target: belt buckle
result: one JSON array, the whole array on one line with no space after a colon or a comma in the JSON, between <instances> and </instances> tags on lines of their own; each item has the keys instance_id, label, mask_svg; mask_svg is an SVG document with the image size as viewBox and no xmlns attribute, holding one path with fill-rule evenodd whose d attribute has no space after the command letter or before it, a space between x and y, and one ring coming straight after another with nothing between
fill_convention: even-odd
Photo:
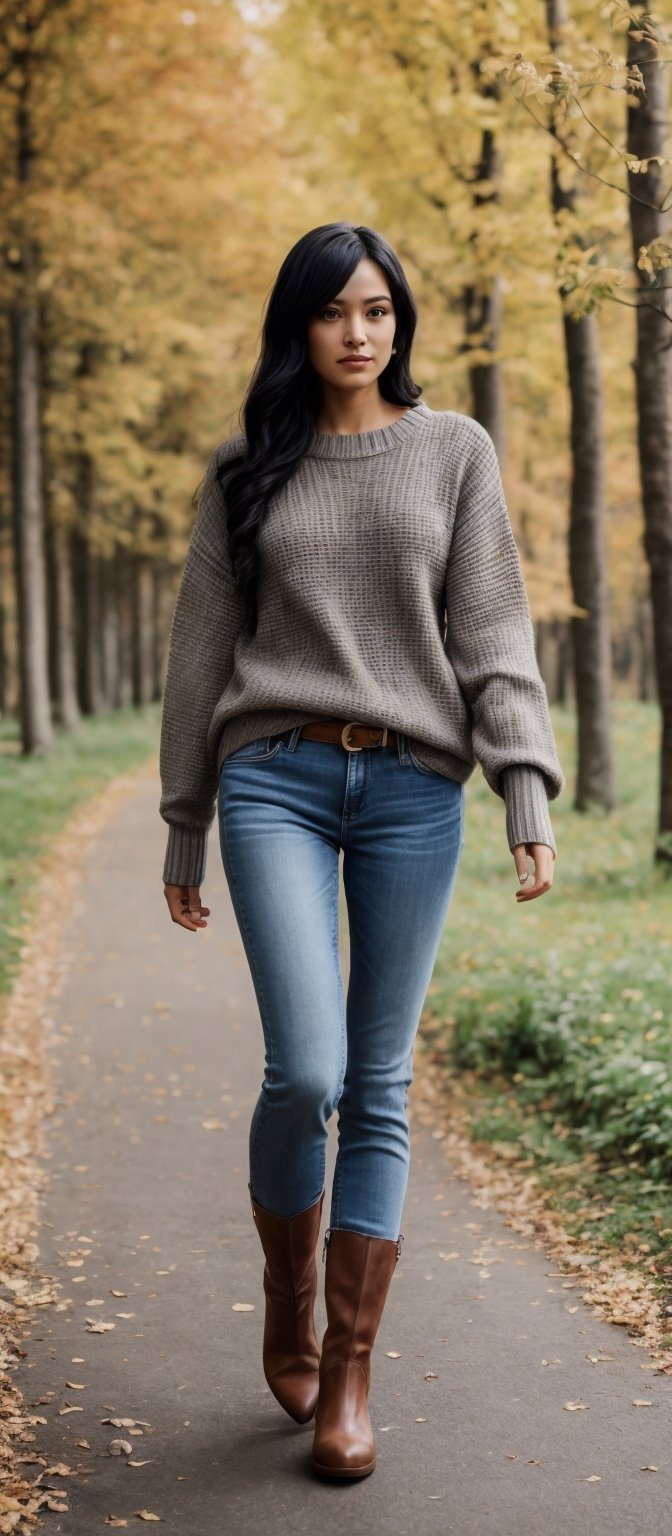
<instances>
[{"instance_id":1,"label":"belt buckle","mask_svg":"<svg viewBox=\"0 0 672 1536\"><path fill-rule=\"evenodd\" d=\"M341 733L341 738L342 744L347 751L354 752L363 750L363 748L350 745L346 737L352 727L361 723L352 721L345 725ZM376 745L385 746L387 739L387 727L378 729L382 729L382 740Z\"/></svg>"},{"instance_id":2,"label":"belt buckle","mask_svg":"<svg viewBox=\"0 0 672 1536\"><path fill-rule=\"evenodd\" d=\"M353 721L346 724L343 728L341 734L341 741L344 748L350 752L357 752L362 750L364 748L350 745L346 738L352 727L357 725L360 722L355 722Z\"/></svg>"}]
</instances>

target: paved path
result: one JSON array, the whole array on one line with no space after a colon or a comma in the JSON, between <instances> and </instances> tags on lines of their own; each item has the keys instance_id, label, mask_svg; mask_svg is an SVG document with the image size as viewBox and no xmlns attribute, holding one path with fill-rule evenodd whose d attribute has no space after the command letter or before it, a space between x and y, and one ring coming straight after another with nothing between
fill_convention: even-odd
<instances>
[{"instance_id":1,"label":"paved path","mask_svg":"<svg viewBox=\"0 0 672 1536\"><path fill-rule=\"evenodd\" d=\"M248 1212L247 1128L264 1059L253 990L212 831L206 891L213 912L208 930L191 936L168 922L160 877L164 840L155 781L145 778L100 835L96 860L84 872L67 945L73 961L54 1006L57 1103L47 1131L49 1187L42 1200L40 1264L61 1279L66 1308L38 1315L16 1383L48 1421L37 1430L37 1449L80 1470L68 1486L70 1513L44 1513L45 1529L71 1536L94 1536L112 1515L140 1531L139 1510L151 1511L178 1536L283 1532L327 1536L544 1536L559 1529L602 1536L668 1536L672 1526L672 1380L641 1368L647 1357L620 1329L596 1319L561 1282L544 1254L476 1204L467 1186L452 1175L431 1132L417 1125L404 1225L406 1239L374 1353L371 1409L378 1442L378 1470L360 1483L336 1487L316 1481L307 1469L312 1428L293 1425L271 1397L261 1373L261 1250ZM107 1452L108 1442L129 1432L101 1422L112 1416L144 1421L143 1434L130 1437L137 1466ZM90 1333L86 1319L115 1324L103 1333ZM566 1401L583 1401L586 1409L565 1410Z\"/></svg>"}]
</instances>

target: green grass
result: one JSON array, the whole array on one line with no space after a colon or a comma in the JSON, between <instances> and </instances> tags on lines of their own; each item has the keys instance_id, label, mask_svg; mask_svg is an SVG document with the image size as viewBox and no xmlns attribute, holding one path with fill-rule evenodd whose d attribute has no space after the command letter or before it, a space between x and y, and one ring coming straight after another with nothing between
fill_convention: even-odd
<instances>
[{"instance_id":1,"label":"green grass","mask_svg":"<svg viewBox=\"0 0 672 1536\"><path fill-rule=\"evenodd\" d=\"M517 904L515 864L506 844L503 802L493 795L478 769L468 785L466 844L424 1016L423 1039L441 1070L465 1087L473 1137L500 1146L532 1166L569 1232L659 1259L659 1274L672 1271L672 869L654 860L661 721L655 704L618 699L612 709L617 805L612 813L574 811L575 713L553 706L552 717L567 786L550 808L558 851L552 891L526 904Z\"/></svg>"},{"instance_id":2,"label":"green grass","mask_svg":"<svg viewBox=\"0 0 672 1536\"><path fill-rule=\"evenodd\" d=\"M16 931L25 912L38 871L39 857L47 851L49 843L78 805L102 789L111 778L143 762L159 749L160 703L154 703L138 708L127 708L103 715L85 718L75 733L59 730L52 749L42 755L22 755L17 722L11 718L0 722L0 993L10 990L22 940Z\"/></svg>"}]
</instances>

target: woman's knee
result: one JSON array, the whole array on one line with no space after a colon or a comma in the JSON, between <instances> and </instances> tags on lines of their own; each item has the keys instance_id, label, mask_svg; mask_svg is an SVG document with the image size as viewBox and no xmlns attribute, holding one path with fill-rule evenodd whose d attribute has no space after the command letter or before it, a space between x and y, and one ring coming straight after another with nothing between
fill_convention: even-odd
<instances>
[{"instance_id":1,"label":"woman's knee","mask_svg":"<svg viewBox=\"0 0 672 1536\"><path fill-rule=\"evenodd\" d=\"M330 1069L326 1063L303 1062L286 1069L281 1076L277 1073L265 1076L263 1091L270 1105L294 1114L303 1122L319 1117L325 1125L336 1108L341 1090L340 1074L337 1066Z\"/></svg>"}]
</instances>

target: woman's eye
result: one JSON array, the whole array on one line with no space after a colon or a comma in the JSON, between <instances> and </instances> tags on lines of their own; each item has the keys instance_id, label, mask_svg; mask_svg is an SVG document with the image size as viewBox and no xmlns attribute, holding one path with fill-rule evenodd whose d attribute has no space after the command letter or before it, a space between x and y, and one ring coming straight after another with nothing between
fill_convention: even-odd
<instances>
[{"instance_id":1,"label":"woman's eye","mask_svg":"<svg viewBox=\"0 0 672 1536\"><path fill-rule=\"evenodd\" d=\"M328 307L320 312L320 318L324 318L338 313L335 309ZM379 306L374 306L368 313L385 316L387 312Z\"/></svg>"}]
</instances>

